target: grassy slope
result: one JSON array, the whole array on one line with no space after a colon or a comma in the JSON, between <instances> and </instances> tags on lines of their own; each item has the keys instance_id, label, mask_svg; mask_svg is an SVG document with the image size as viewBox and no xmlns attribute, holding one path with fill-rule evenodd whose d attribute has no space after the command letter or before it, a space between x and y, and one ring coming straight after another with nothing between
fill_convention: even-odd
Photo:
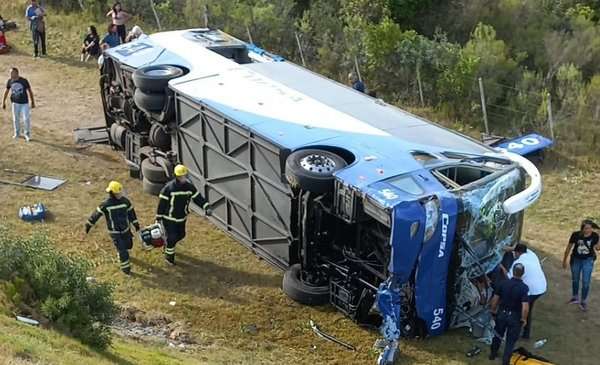
<instances>
[{"instance_id":1,"label":"grassy slope","mask_svg":"<svg viewBox=\"0 0 600 365\"><path fill-rule=\"evenodd\" d=\"M193 364L198 363L193 357L165 349L157 349L150 346L136 343L128 340L116 342L114 346L105 352L96 352L82 345L77 341L52 331L41 330L15 321L11 318L0 315L0 363L29 364L58 364L62 365L75 364L103 365L114 364L128 365L133 364Z\"/></svg>"},{"instance_id":2,"label":"grassy slope","mask_svg":"<svg viewBox=\"0 0 600 365\"><path fill-rule=\"evenodd\" d=\"M71 128L102 122L96 87L97 74L92 65L84 67L72 61L77 55L81 19L72 16L49 17L50 59L33 61L29 56L28 33L22 32L7 35L19 52L9 56L0 56L0 69L17 64L31 81L38 97L39 109L34 111L34 141L30 145L12 142L8 113L2 113L0 128L0 167L38 171L67 178L70 182L53 194L0 186L0 219L25 235L37 230L45 230L63 252L85 256L96 264L95 277L117 283L117 300L149 311L159 312L189 324L200 347L192 358L174 354L164 349L155 349L117 338L113 349L107 354L97 354L72 340L56 334L20 325L6 318L0 318L0 353L17 364L24 356L43 363L111 363L152 364L167 356L169 363L225 363L234 364L296 363L361 364L374 362L375 354L370 348L377 333L360 329L330 308L308 308L297 305L286 298L279 289L281 273L261 262L234 241L199 217L191 217L188 237L179 251L182 264L174 269L165 268L157 252L143 253L138 249L133 250L135 277L128 281L118 274L114 252L100 224L87 239L82 236L82 222L102 197L102 189L108 180L115 178L124 182L143 222L151 221L156 202L154 198L142 194L139 182L129 179L119 155L104 146L81 151L71 145ZM551 283L549 293L537 306L533 336L551 339L541 353L553 357L557 363L594 364L593 346L580 346L600 334L599 321L590 313L584 315L562 304L569 291L568 275L557 267L565 240L581 216L598 215L596 198L600 192L597 174L581 174L576 170L563 169L546 171L546 191L540 203L528 213L524 236L547 259L545 267ZM463 355L473 344L460 330L426 341L403 341L402 350L405 364L448 364L487 363L482 357L470 360ZM31 226L16 219L17 208L26 202L44 201L54 213L54 219L47 224ZM357 353L348 352L314 337L307 325L308 318L313 318L326 330L358 346ZM247 334L242 329L249 323L259 327L256 335ZM166 304L172 300L178 301L174 308ZM599 299L593 290L592 304ZM68 50L56 57L59 50Z\"/></svg>"}]
</instances>

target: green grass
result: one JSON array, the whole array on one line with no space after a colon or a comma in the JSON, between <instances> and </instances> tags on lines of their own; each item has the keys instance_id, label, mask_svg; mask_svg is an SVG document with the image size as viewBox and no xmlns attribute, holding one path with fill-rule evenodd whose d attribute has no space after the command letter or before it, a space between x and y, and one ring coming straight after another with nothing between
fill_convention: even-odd
<instances>
[{"instance_id":1,"label":"green grass","mask_svg":"<svg viewBox=\"0 0 600 365\"><path fill-rule=\"evenodd\" d=\"M114 346L105 351L98 352L83 345L73 339L52 331L45 330L18 322L4 315L0 315L0 359L2 363L45 364L68 365L100 365L117 364L121 365L142 364L168 365L173 364L199 364L198 360L189 355L150 346L123 339L115 342Z\"/></svg>"}]
</instances>

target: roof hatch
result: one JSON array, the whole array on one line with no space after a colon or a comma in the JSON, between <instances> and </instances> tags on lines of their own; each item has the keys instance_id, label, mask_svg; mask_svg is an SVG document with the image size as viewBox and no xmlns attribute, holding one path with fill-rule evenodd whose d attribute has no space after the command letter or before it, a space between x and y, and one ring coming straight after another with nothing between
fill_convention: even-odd
<instances>
[{"instance_id":1,"label":"roof hatch","mask_svg":"<svg viewBox=\"0 0 600 365\"><path fill-rule=\"evenodd\" d=\"M239 64L245 64L253 62L248 55L248 49L246 43L239 40L219 30L204 28L192 30L184 34L186 38L199 43L204 47L226 58L230 59Z\"/></svg>"}]
</instances>

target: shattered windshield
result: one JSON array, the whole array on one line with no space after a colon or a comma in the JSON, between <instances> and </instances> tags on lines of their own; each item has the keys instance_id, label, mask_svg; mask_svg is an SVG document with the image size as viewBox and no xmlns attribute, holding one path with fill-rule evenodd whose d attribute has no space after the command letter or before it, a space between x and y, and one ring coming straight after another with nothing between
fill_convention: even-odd
<instances>
[{"instance_id":1,"label":"shattered windshield","mask_svg":"<svg viewBox=\"0 0 600 365\"><path fill-rule=\"evenodd\" d=\"M522 214L507 215L503 210L502 205L505 200L523 189L524 183L524 176L519 169L514 169L485 184L466 191L460 192L464 209L459 220L459 236L462 240L461 265L470 279L483 275L494 269L501 260L503 253L503 247L514 244L519 238L521 230Z\"/></svg>"},{"instance_id":2,"label":"shattered windshield","mask_svg":"<svg viewBox=\"0 0 600 365\"><path fill-rule=\"evenodd\" d=\"M509 197L523 190L525 182L525 177L519 169L515 168L488 183L460 192L463 209L459 217L457 237L461 242L458 252L458 259L454 281L454 300L450 326L454 328L466 326L470 327L476 337L481 337L491 341L491 332L480 325L489 321L489 314L485 307L491 296L489 284L482 280L483 275L489 273L496 268L501 261L504 252L503 247L516 243L520 239L523 217L523 213L508 215L503 211L502 204Z\"/></svg>"}]
</instances>

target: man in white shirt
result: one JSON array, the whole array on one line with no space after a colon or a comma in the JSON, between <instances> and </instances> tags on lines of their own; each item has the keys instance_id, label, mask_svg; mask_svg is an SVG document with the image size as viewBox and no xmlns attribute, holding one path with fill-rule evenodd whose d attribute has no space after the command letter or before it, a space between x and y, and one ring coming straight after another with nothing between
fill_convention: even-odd
<instances>
[{"instance_id":1,"label":"man in white shirt","mask_svg":"<svg viewBox=\"0 0 600 365\"><path fill-rule=\"evenodd\" d=\"M528 296L529 302L529 311L526 326L524 327L522 336L525 340L530 338L531 325L533 308L535 301L545 293L547 289L547 281L540 262L536 254L524 244L520 243L515 246L514 251L515 260L507 276L512 279L512 273L514 265L518 263L522 264L525 268L525 273L522 278L523 282L528 286L529 290Z\"/></svg>"}]
</instances>

